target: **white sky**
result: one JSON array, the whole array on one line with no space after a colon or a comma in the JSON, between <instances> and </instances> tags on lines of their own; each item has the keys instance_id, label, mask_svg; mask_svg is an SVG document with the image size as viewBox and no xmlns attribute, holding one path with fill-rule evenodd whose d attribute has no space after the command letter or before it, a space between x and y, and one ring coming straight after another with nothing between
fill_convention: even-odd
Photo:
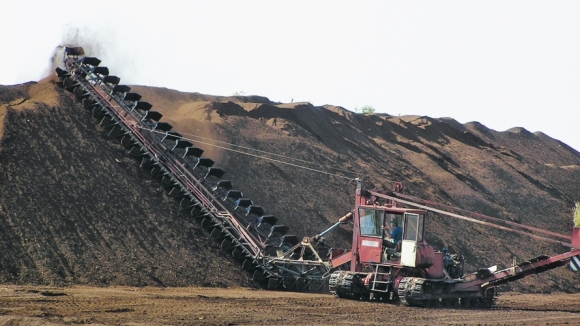
<instances>
[{"instance_id":1,"label":"white sky","mask_svg":"<svg viewBox=\"0 0 580 326\"><path fill-rule=\"evenodd\" d=\"M377 111L397 115L413 114L434 117L452 117L460 122L479 121L491 129L502 131L514 127L523 127L532 132L541 131L580 150L580 138L576 134L580 120L580 1L283 1L67 1L61 0L43 1L1 0L0 5L0 85L11 85L41 78L48 73L49 60L55 48L76 33L94 47L94 53L123 83L165 87L184 91L227 96L237 92L265 96L276 102L309 101L315 105L334 104L353 110L371 104Z\"/></svg>"}]
</instances>

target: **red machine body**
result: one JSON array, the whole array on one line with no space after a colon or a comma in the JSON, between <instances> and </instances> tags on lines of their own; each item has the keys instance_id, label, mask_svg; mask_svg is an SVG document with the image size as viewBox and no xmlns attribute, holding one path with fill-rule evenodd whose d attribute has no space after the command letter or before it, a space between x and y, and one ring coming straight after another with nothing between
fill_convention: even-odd
<instances>
[{"instance_id":1,"label":"red machine body","mask_svg":"<svg viewBox=\"0 0 580 326\"><path fill-rule=\"evenodd\" d=\"M497 270L497 266L480 269L475 273L463 274L463 256L456 254L450 254L445 247L437 251L425 241L425 221L428 211L432 210L452 216L470 220L474 219L416 204L419 207L403 208L401 203L412 204L409 200L419 201L396 191L381 192L363 189L360 181L357 188L355 207L352 216L354 225L351 251L333 251L331 257L332 265L335 270L329 278L329 288L332 293L340 297L389 301L399 299L405 304L415 306L431 306L435 305L456 306L471 306L490 307L495 299L497 286L530 275L546 271L570 263L571 270L580 270L580 229L575 227L571 237L527 227L534 230L572 240L572 244L551 240L572 248L570 252L552 257L540 256L503 270ZM402 228L402 236L398 245L393 245L390 238L392 221ZM476 222L490 224L480 219L495 219L481 215ZM394 189L401 192L402 186L399 182ZM492 224L495 228L508 229L504 226ZM574 261L579 262L575 269ZM531 234L535 237L543 237Z\"/></svg>"}]
</instances>

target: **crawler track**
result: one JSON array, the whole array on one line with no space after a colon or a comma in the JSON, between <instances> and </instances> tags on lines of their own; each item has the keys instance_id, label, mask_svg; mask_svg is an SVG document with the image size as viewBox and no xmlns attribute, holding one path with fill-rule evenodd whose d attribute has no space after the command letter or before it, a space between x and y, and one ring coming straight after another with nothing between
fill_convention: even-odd
<instances>
[{"instance_id":1,"label":"crawler track","mask_svg":"<svg viewBox=\"0 0 580 326\"><path fill-rule=\"evenodd\" d=\"M406 277L401 280L398 289L398 295L401 301L404 305L420 307L441 307L439 306L458 308L491 308L494 303L497 294L494 287L486 292L484 297L478 297L476 292L471 296L467 293L453 293L449 291L454 284L436 280L430 280L422 278Z\"/></svg>"}]
</instances>

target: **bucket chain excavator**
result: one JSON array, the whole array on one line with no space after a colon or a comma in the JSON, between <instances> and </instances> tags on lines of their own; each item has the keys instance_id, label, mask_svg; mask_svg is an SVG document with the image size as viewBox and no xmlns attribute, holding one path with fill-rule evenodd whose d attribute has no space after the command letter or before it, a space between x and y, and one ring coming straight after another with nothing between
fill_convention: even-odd
<instances>
[{"instance_id":1,"label":"bucket chain excavator","mask_svg":"<svg viewBox=\"0 0 580 326\"><path fill-rule=\"evenodd\" d=\"M323 241L311 242L309 238L300 239L288 232L291 228L277 223L278 217L266 214L265 209L255 203L240 191L234 189L231 181L222 179L226 171L215 166L213 160L202 156L204 151L179 133L172 130L173 125L161 121L163 114L153 110L153 105L143 100L141 95L132 91L130 86L120 84L120 77L111 75L107 67L100 66L101 60L85 55L82 47L65 47L62 67L55 68L64 88L73 93L110 137L117 140L127 149L128 153L140 162L140 167L149 170L152 177L160 179L168 194L178 200L185 211L199 222L221 246L242 264L243 268L252 273L255 280L264 284L269 288L311 292L328 292L326 277L330 269L330 263L327 258L329 248Z\"/></svg>"},{"instance_id":2,"label":"bucket chain excavator","mask_svg":"<svg viewBox=\"0 0 580 326\"><path fill-rule=\"evenodd\" d=\"M339 297L388 301L400 300L405 304L415 306L473 306L490 307L496 298L496 286L571 263L570 268L577 272L580 268L580 229L574 227L572 237L465 211L403 194L401 183L396 183L393 191L364 190L362 182L358 178L354 210L342 217L333 226L312 238L306 237L301 240L289 233L290 227L278 224L278 220L233 187L232 182L222 178L226 171L214 165L214 160L202 156L204 151L179 133L168 123L160 121L164 114L153 110L151 104L143 100L141 95L131 91L131 87L120 84L120 78L109 74L109 68L100 66L99 58L85 56L82 47L65 47L62 67L55 68L61 85L76 96L104 130L126 148L128 153L139 161L141 167L150 171L152 177L160 179L168 194L178 200L183 209L199 222L221 246L241 262L243 268L253 273L253 278L268 288L310 292L330 292ZM569 252L551 257L540 256L502 270L492 267L465 274L463 257L458 254L451 254L444 248L437 251L425 241L425 220L429 211L557 243L570 248ZM346 250L333 249L325 242L323 236L334 228L345 223L353 223L352 247ZM390 224L398 225L398 232L392 232ZM394 239L386 239L389 234L395 235Z\"/></svg>"}]
</instances>

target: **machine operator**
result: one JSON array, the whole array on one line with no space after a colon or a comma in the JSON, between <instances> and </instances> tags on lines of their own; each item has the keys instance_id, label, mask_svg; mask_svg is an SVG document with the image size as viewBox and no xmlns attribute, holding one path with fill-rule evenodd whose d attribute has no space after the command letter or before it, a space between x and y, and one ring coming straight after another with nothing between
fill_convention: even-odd
<instances>
[{"instance_id":1,"label":"machine operator","mask_svg":"<svg viewBox=\"0 0 580 326\"><path fill-rule=\"evenodd\" d=\"M401 242L402 238L403 231L402 227L398 225L398 221L394 218L391 222L391 227L390 238L393 240L389 240L385 239L390 236L389 235L385 227L384 230L384 236L385 238L383 242L383 246L387 248L395 249L396 248L397 249L392 251L400 251L400 248L399 243Z\"/></svg>"},{"instance_id":2,"label":"machine operator","mask_svg":"<svg viewBox=\"0 0 580 326\"><path fill-rule=\"evenodd\" d=\"M393 242L396 246L402 240L403 230L401 226L399 226L397 220L396 221L395 219L391 221L392 228L391 235L392 240L393 238Z\"/></svg>"}]
</instances>

